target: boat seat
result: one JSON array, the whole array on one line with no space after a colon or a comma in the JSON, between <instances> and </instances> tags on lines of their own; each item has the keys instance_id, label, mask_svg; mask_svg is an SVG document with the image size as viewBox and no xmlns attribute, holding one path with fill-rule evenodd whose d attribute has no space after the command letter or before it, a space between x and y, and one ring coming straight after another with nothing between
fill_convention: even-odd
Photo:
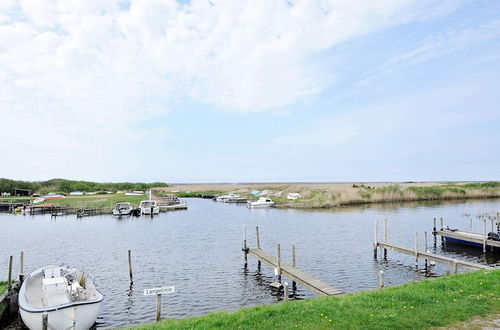
<instances>
[{"instance_id":1,"label":"boat seat","mask_svg":"<svg viewBox=\"0 0 500 330\"><path fill-rule=\"evenodd\" d=\"M42 301L43 305L48 306L52 306L57 305L66 304L71 302L68 292L68 284L67 280L63 277L56 277L52 278L46 278L42 279Z\"/></svg>"},{"instance_id":2,"label":"boat seat","mask_svg":"<svg viewBox=\"0 0 500 330\"><path fill-rule=\"evenodd\" d=\"M52 267L47 267L43 268L44 279L45 278L52 278L61 277L61 268L56 266L50 266Z\"/></svg>"}]
</instances>

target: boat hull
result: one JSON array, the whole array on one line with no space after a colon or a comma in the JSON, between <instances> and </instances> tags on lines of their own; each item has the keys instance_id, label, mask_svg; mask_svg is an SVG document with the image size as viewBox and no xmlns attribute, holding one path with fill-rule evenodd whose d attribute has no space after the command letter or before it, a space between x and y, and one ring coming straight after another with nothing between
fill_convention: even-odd
<instances>
[{"instance_id":1,"label":"boat hull","mask_svg":"<svg viewBox=\"0 0 500 330\"><path fill-rule=\"evenodd\" d=\"M443 236L444 240L448 243L452 243L461 245L479 248L483 248L483 244L477 243L459 239ZM500 248L491 246L487 246L487 250L500 251Z\"/></svg>"},{"instance_id":2,"label":"boat hull","mask_svg":"<svg viewBox=\"0 0 500 330\"><path fill-rule=\"evenodd\" d=\"M94 324L99 312L101 301L97 302L67 307L62 309L50 311L47 312L48 316L49 329L64 329L87 330ZM42 320L43 312L30 312L20 308L21 317L25 325L31 330L38 330L42 329ZM74 323L74 329L73 326L73 321Z\"/></svg>"}]
</instances>

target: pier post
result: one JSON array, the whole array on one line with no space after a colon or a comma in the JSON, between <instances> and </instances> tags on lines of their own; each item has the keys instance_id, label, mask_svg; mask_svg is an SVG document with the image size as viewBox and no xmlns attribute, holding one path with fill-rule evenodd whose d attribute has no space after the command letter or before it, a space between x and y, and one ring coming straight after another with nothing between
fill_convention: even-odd
<instances>
[{"instance_id":1,"label":"pier post","mask_svg":"<svg viewBox=\"0 0 500 330\"><path fill-rule=\"evenodd\" d=\"M436 248L436 239L437 233L436 222L436 218L434 218L433 221L433 228L434 244L434 248Z\"/></svg>"},{"instance_id":2,"label":"pier post","mask_svg":"<svg viewBox=\"0 0 500 330\"><path fill-rule=\"evenodd\" d=\"M458 273L458 265L457 260L454 260L453 263L453 273L456 274Z\"/></svg>"},{"instance_id":3,"label":"pier post","mask_svg":"<svg viewBox=\"0 0 500 330\"><path fill-rule=\"evenodd\" d=\"M384 271L380 270L379 272L379 276L378 287L380 288L384 288L385 286L385 276Z\"/></svg>"},{"instance_id":4,"label":"pier post","mask_svg":"<svg viewBox=\"0 0 500 330\"><path fill-rule=\"evenodd\" d=\"M243 243L244 261L244 267L247 268L248 260L248 255L247 257L248 250L247 246L246 231L246 226L243 226Z\"/></svg>"},{"instance_id":5,"label":"pier post","mask_svg":"<svg viewBox=\"0 0 500 330\"><path fill-rule=\"evenodd\" d=\"M257 244L257 248L260 249L260 239L259 228L260 227L256 226L256 236ZM262 261L258 260L258 268L259 272L261 268L261 262Z\"/></svg>"},{"instance_id":6,"label":"pier post","mask_svg":"<svg viewBox=\"0 0 500 330\"><path fill-rule=\"evenodd\" d=\"M134 284L133 283L133 274L132 270L131 255L131 250L128 250L128 261L129 269L130 285Z\"/></svg>"},{"instance_id":7,"label":"pier post","mask_svg":"<svg viewBox=\"0 0 500 330\"><path fill-rule=\"evenodd\" d=\"M424 232L425 248L425 252L428 253L428 246L427 231ZM425 259L425 267L427 270L428 262L427 258L425 258Z\"/></svg>"},{"instance_id":8,"label":"pier post","mask_svg":"<svg viewBox=\"0 0 500 330\"><path fill-rule=\"evenodd\" d=\"M161 317L161 294L157 294L156 297L156 322L160 321Z\"/></svg>"},{"instance_id":9,"label":"pier post","mask_svg":"<svg viewBox=\"0 0 500 330\"><path fill-rule=\"evenodd\" d=\"M12 278L12 270L13 256L10 256L9 259L8 277L7 288L7 294L10 296L12 289L12 284L11 286Z\"/></svg>"},{"instance_id":10,"label":"pier post","mask_svg":"<svg viewBox=\"0 0 500 330\"><path fill-rule=\"evenodd\" d=\"M374 257L376 260L377 256L377 252L378 234L378 220L375 220L375 224L374 239L373 246L374 244Z\"/></svg>"},{"instance_id":11,"label":"pier post","mask_svg":"<svg viewBox=\"0 0 500 330\"><path fill-rule=\"evenodd\" d=\"M494 232L494 220L495 219L491 218L491 232Z\"/></svg>"},{"instance_id":12,"label":"pier post","mask_svg":"<svg viewBox=\"0 0 500 330\"><path fill-rule=\"evenodd\" d=\"M384 221L384 242L387 243L388 243L388 233L387 222L387 218L385 218ZM387 250L388 249L384 248L384 259L387 259Z\"/></svg>"},{"instance_id":13,"label":"pier post","mask_svg":"<svg viewBox=\"0 0 500 330\"><path fill-rule=\"evenodd\" d=\"M483 253L486 253L486 241L487 237L486 228L486 219L483 219L483 230L484 234L483 239Z\"/></svg>"},{"instance_id":14,"label":"pier post","mask_svg":"<svg viewBox=\"0 0 500 330\"><path fill-rule=\"evenodd\" d=\"M19 274L19 278L20 284L22 284L24 280L25 275L24 272L24 253L22 250L20 253L20 257Z\"/></svg>"},{"instance_id":15,"label":"pier post","mask_svg":"<svg viewBox=\"0 0 500 330\"><path fill-rule=\"evenodd\" d=\"M289 299L288 288L288 284L286 281L284 284L284 301L288 301Z\"/></svg>"},{"instance_id":16,"label":"pier post","mask_svg":"<svg viewBox=\"0 0 500 330\"><path fill-rule=\"evenodd\" d=\"M415 235L415 264L417 268L418 266L418 231Z\"/></svg>"},{"instance_id":17,"label":"pier post","mask_svg":"<svg viewBox=\"0 0 500 330\"><path fill-rule=\"evenodd\" d=\"M48 314L47 312L43 312L42 315L42 330L47 330L48 328Z\"/></svg>"},{"instance_id":18,"label":"pier post","mask_svg":"<svg viewBox=\"0 0 500 330\"><path fill-rule=\"evenodd\" d=\"M444 228L444 222L442 216L440 219L441 230L445 229ZM444 237L442 236L441 236L441 242L443 245L444 241Z\"/></svg>"},{"instance_id":19,"label":"pier post","mask_svg":"<svg viewBox=\"0 0 500 330\"><path fill-rule=\"evenodd\" d=\"M296 244L292 245L292 267L296 268L296 249L295 245ZM296 291L296 282L294 281L292 281L292 290Z\"/></svg>"},{"instance_id":20,"label":"pier post","mask_svg":"<svg viewBox=\"0 0 500 330\"><path fill-rule=\"evenodd\" d=\"M469 232L472 232L472 219L473 218L469 217Z\"/></svg>"},{"instance_id":21,"label":"pier post","mask_svg":"<svg viewBox=\"0 0 500 330\"><path fill-rule=\"evenodd\" d=\"M281 276L282 272L281 267L281 259L280 244L277 244L277 269L278 275L277 273L278 279L278 280L281 284Z\"/></svg>"}]
</instances>

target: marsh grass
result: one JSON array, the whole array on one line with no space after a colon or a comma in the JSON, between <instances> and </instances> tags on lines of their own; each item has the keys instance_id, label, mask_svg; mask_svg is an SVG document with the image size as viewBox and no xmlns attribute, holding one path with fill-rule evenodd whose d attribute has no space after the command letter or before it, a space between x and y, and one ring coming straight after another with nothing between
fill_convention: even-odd
<instances>
[{"instance_id":1,"label":"marsh grass","mask_svg":"<svg viewBox=\"0 0 500 330\"><path fill-rule=\"evenodd\" d=\"M500 311L500 270L493 271L479 271L417 282L375 291L368 291L351 294L340 297L325 297L242 309L232 313L222 312L181 320L166 320L159 323L139 326L138 330L157 329L310 329L422 329L450 324L459 321L465 321L476 315L483 315Z\"/></svg>"}]
</instances>

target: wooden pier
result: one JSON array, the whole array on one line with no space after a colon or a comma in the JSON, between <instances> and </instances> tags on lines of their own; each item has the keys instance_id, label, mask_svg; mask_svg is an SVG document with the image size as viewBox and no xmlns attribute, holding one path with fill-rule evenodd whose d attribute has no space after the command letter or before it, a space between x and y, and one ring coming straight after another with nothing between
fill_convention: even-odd
<instances>
[{"instance_id":1,"label":"wooden pier","mask_svg":"<svg viewBox=\"0 0 500 330\"><path fill-rule=\"evenodd\" d=\"M261 261L274 269L276 269L278 281L277 285L272 285L276 287L281 287L281 274L293 281L293 285L294 289L297 283L301 285L315 294L321 296L334 296L343 294L344 292L314 277L295 267L295 246L293 246L292 265L285 263L281 260L280 245L277 245L277 257L271 255L265 252L260 247L259 230L256 226L257 240L257 248L249 249L247 246L246 233L245 231L244 238L243 249L245 261L245 266L247 266L247 254L254 257L258 260L259 270Z\"/></svg>"},{"instance_id":2,"label":"wooden pier","mask_svg":"<svg viewBox=\"0 0 500 330\"><path fill-rule=\"evenodd\" d=\"M384 237L383 241L379 241L378 234L378 221L375 222L374 247L374 258L377 258L377 248L383 249L384 253L384 258L386 258L388 250L408 255L415 257L415 264L418 265L419 259L424 259L427 266L427 261L431 261L443 263L449 265L455 274L460 266L462 268L475 270L482 269L493 269L493 267L465 261L463 261L431 253L428 250L427 231L424 236L425 240L425 247L423 251L419 250L418 239L418 233L415 234L415 246L413 249L404 247L389 243L388 240L387 219L384 219ZM438 232L434 229L433 233Z\"/></svg>"}]
</instances>

